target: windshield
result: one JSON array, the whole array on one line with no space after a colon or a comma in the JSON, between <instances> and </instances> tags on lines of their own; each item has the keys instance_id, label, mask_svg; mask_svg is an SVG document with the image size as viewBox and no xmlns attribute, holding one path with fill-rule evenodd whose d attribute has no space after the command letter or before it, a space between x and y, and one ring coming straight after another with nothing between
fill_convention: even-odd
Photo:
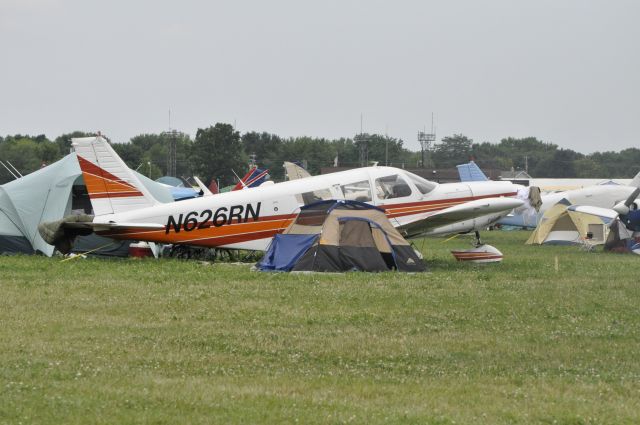
<instances>
[{"instance_id":1,"label":"windshield","mask_svg":"<svg viewBox=\"0 0 640 425\"><path fill-rule=\"evenodd\" d=\"M410 196L412 192L411 189L404 179L399 175L392 175L379 178L375 180L377 197L380 199L390 199Z\"/></svg>"},{"instance_id":2,"label":"windshield","mask_svg":"<svg viewBox=\"0 0 640 425\"><path fill-rule=\"evenodd\" d=\"M406 172L406 176L413 182L419 191L423 194L427 194L433 190L437 185L437 183L432 182L425 179L410 172Z\"/></svg>"}]
</instances>

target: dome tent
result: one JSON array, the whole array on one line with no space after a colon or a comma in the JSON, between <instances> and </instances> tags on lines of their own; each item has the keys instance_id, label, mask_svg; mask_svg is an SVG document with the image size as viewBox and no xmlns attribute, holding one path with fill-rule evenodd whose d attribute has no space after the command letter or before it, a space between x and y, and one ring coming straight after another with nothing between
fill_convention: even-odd
<instances>
[{"instance_id":1,"label":"dome tent","mask_svg":"<svg viewBox=\"0 0 640 425\"><path fill-rule=\"evenodd\" d=\"M612 219L611 217L589 213L581 210L581 208L573 205L565 198L544 213L537 227L526 242L527 245L538 244L551 244L560 245L581 244L588 240L591 244L604 244L607 238L609 231L609 225Z\"/></svg>"},{"instance_id":2,"label":"dome tent","mask_svg":"<svg viewBox=\"0 0 640 425\"><path fill-rule=\"evenodd\" d=\"M326 200L304 206L297 217L282 233L275 236L264 256L257 266L261 271L307 271L340 272L353 270L378 272L396 269L400 271L425 271L426 267L410 245L390 223L383 210L365 203L356 201Z\"/></svg>"}]
</instances>

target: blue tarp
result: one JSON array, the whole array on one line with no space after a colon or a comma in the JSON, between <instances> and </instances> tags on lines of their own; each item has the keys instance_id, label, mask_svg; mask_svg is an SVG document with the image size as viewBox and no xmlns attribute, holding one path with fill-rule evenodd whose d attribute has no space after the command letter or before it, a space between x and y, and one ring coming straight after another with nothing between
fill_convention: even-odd
<instances>
[{"instance_id":1,"label":"blue tarp","mask_svg":"<svg viewBox=\"0 0 640 425\"><path fill-rule=\"evenodd\" d=\"M277 234L273 239L267 251L257 267L262 271L290 271L301 256L310 248L319 236L315 234L308 235L304 234Z\"/></svg>"}]
</instances>

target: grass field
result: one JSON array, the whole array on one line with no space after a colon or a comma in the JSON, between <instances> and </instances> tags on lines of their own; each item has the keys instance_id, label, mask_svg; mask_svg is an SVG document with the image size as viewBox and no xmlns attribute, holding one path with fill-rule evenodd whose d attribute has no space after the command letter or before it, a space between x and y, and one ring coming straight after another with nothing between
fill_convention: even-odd
<instances>
[{"instance_id":1,"label":"grass field","mask_svg":"<svg viewBox=\"0 0 640 425\"><path fill-rule=\"evenodd\" d=\"M447 250L468 246L467 240L427 240L423 248L432 272L424 274L367 273L293 275L250 272L249 266L163 260L78 260L61 263L59 259L0 256L0 423L100 424L105 423L423 423L431 424L476 423L640 424L640 262L636 256L586 252L574 247L532 247L522 245L529 232L491 232L484 237L507 254L503 264L480 266L456 263Z\"/></svg>"}]
</instances>

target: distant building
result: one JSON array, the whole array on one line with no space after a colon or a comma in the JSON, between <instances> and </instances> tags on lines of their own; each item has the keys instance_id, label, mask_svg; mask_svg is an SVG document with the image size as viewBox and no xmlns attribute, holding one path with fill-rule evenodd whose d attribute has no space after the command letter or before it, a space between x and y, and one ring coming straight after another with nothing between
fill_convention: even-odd
<instances>
[{"instance_id":1,"label":"distant building","mask_svg":"<svg viewBox=\"0 0 640 425\"><path fill-rule=\"evenodd\" d=\"M501 171L500 174L499 178L502 180L529 180L533 178L525 171L523 170L510 170L508 171Z\"/></svg>"}]
</instances>

